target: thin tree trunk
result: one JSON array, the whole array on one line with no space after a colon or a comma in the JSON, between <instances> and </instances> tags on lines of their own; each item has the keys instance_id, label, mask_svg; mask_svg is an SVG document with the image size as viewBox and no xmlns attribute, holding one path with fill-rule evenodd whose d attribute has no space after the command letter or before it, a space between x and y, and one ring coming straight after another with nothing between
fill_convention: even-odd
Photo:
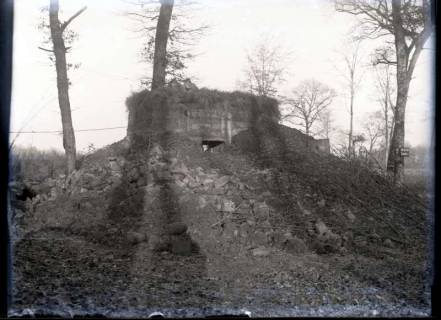
<instances>
[{"instance_id":1,"label":"thin tree trunk","mask_svg":"<svg viewBox=\"0 0 441 320\"><path fill-rule=\"evenodd\" d=\"M354 94L354 81L353 74L351 74L351 79L350 106L350 121L349 140L349 145L348 143L349 149L349 156L352 157L354 152L353 143L353 114Z\"/></svg>"},{"instance_id":2,"label":"thin tree trunk","mask_svg":"<svg viewBox=\"0 0 441 320\"><path fill-rule=\"evenodd\" d=\"M385 143L384 158L384 164L386 168L387 166L388 157L389 145L389 135L388 126L386 123L385 139ZM387 124L388 118L388 117L386 114L385 117L386 122Z\"/></svg>"},{"instance_id":3,"label":"thin tree trunk","mask_svg":"<svg viewBox=\"0 0 441 320\"><path fill-rule=\"evenodd\" d=\"M306 138L305 136L306 142L306 148L309 148L309 142L310 136L309 138L310 128L311 124L307 121L305 121L305 130Z\"/></svg>"},{"instance_id":4,"label":"thin tree trunk","mask_svg":"<svg viewBox=\"0 0 441 320\"><path fill-rule=\"evenodd\" d=\"M66 170L68 175L76 169L76 147L75 136L72 121L69 94L69 82L67 74L66 51L61 24L58 17L59 7L58 0L50 0L50 10L49 14L50 18L50 27L54 53L55 57L55 62L57 77L57 84L59 105L61 113L63 136L63 146L65 150L66 158Z\"/></svg>"},{"instance_id":5,"label":"thin tree trunk","mask_svg":"<svg viewBox=\"0 0 441 320\"><path fill-rule=\"evenodd\" d=\"M393 134L395 125L395 110L393 110L393 112L391 122L391 126L389 132L389 147L387 151L388 151L387 159L388 161L386 165L387 165L386 169L389 165L390 167L389 162L390 154L392 139Z\"/></svg>"},{"instance_id":6,"label":"thin tree trunk","mask_svg":"<svg viewBox=\"0 0 441 320\"><path fill-rule=\"evenodd\" d=\"M167 61L167 45L169 34L169 28L174 4L174 0L161 0L160 12L157 24L155 40L155 47L153 67L153 71L152 84L151 89L153 90L164 86L165 84L166 71Z\"/></svg>"},{"instance_id":7,"label":"thin tree trunk","mask_svg":"<svg viewBox=\"0 0 441 320\"><path fill-rule=\"evenodd\" d=\"M388 113L389 107L388 103L389 99L389 84L390 86L389 79L389 74L387 74L386 84L386 88L384 109L385 129L385 145L384 164L387 169L388 154L389 148L389 124Z\"/></svg>"}]
</instances>

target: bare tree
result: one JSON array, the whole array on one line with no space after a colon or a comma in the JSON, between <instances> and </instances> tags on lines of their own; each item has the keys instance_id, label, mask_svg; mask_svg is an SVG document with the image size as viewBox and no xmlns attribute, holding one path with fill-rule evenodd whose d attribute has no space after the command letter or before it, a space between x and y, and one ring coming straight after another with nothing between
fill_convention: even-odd
<instances>
[{"instance_id":1,"label":"bare tree","mask_svg":"<svg viewBox=\"0 0 441 320\"><path fill-rule=\"evenodd\" d=\"M376 71L376 88L379 96L378 100L381 106L381 110L383 122L383 130L385 143L384 148L384 154L382 158L384 159L384 167L388 167L387 166L388 153L390 144L390 136L393 128L394 118L394 111L395 107L392 98L395 93L395 87L392 81L393 76L390 69L391 69L390 65L386 64L381 66L381 67L377 65L375 69Z\"/></svg>"},{"instance_id":2,"label":"bare tree","mask_svg":"<svg viewBox=\"0 0 441 320\"><path fill-rule=\"evenodd\" d=\"M58 99L61 115L63 135L63 146L65 150L66 158L66 170L68 175L76 169L76 147L75 136L72 121L69 93L69 81L67 71L71 65L66 62L66 54L70 48L65 46L65 40L72 41L74 34L66 31L71 22L86 10L86 6L81 9L64 22L59 21L59 4L58 0L50 0L49 9L49 24L51 40L53 48L51 49L39 47L42 50L51 53L51 58L55 63L57 78Z\"/></svg>"},{"instance_id":3,"label":"bare tree","mask_svg":"<svg viewBox=\"0 0 441 320\"><path fill-rule=\"evenodd\" d=\"M314 125L319 119L320 115L325 111L332 102L336 95L335 91L326 85L314 79L302 81L292 92L292 96L288 100L289 107L287 112L284 116L284 119L289 122L293 122L294 119L300 120L300 122L295 123L303 128L306 135L315 135L310 131Z\"/></svg>"},{"instance_id":4,"label":"bare tree","mask_svg":"<svg viewBox=\"0 0 441 320\"><path fill-rule=\"evenodd\" d=\"M135 6L135 9L126 14L138 25L137 32L141 33L143 38L145 39L141 55L144 61L153 66L153 77L147 76L141 80L141 84L155 88L162 86L172 80L182 81L188 78L186 71L188 66L188 62L196 56L193 50L194 46L200 38L208 29L208 25L203 24L195 26L192 20L191 10L195 10L195 3L189 0L168 0L138 0L129 2Z\"/></svg>"},{"instance_id":5,"label":"bare tree","mask_svg":"<svg viewBox=\"0 0 441 320\"><path fill-rule=\"evenodd\" d=\"M389 151L388 164L388 172L393 174L395 184L402 182L404 173L404 163L403 158L398 152L404 146L405 136L405 112L410 84L415 66L425 43L432 33L434 29L432 18L431 2L427 0L378 0L374 1L364 0L336 0L336 11L345 12L360 17L361 37L370 38L387 37L385 49L379 49L378 63L384 63L396 66L397 90L394 125ZM390 52L394 52L392 59Z\"/></svg>"},{"instance_id":6,"label":"bare tree","mask_svg":"<svg viewBox=\"0 0 441 320\"><path fill-rule=\"evenodd\" d=\"M368 154L371 155L376 146L380 143L381 138L385 136L384 134L383 119L383 115L381 111L376 111L378 112L373 112L368 114L365 119L363 126L364 132L363 136L367 139L364 141L368 143Z\"/></svg>"},{"instance_id":7,"label":"bare tree","mask_svg":"<svg viewBox=\"0 0 441 320\"><path fill-rule=\"evenodd\" d=\"M261 41L247 55L247 64L244 72L245 76L245 80L241 82L241 86L250 92L259 96L275 97L277 93L277 85L284 81L284 75L286 71L286 60L289 53L284 52L281 46L274 45L267 41Z\"/></svg>"},{"instance_id":8,"label":"bare tree","mask_svg":"<svg viewBox=\"0 0 441 320\"><path fill-rule=\"evenodd\" d=\"M344 63L344 69L340 72L344 80L349 92L349 122L348 145L348 150L349 156L354 155L353 144L354 127L353 122L354 116L355 100L356 94L363 76L361 68L361 57L360 52L361 40L357 40L345 44L347 50L340 53L340 54Z\"/></svg>"}]
</instances>

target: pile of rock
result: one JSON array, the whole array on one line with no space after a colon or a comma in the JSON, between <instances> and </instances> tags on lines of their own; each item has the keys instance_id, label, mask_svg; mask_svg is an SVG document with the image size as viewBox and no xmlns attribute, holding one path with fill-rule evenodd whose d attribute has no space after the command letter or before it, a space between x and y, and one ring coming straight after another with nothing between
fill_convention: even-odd
<instances>
[{"instance_id":1,"label":"pile of rock","mask_svg":"<svg viewBox=\"0 0 441 320\"><path fill-rule=\"evenodd\" d=\"M272 223L273 217L277 215L276 210L267 203L264 199L272 196L268 190L261 193L256 193L256 188L242 181L240 176L231 174L230 175L222 174L218 170L211 168L205 169L200 166L191 167L185 163L184 159L175 156L167 157L169 154L156 145L151 149L149 161L150 173L156 177L146 186L147 193L153 197L158 190L158 184L167 183L173 190L181 206L191 197L195 205L194 210L202 210L207 215L211 215L216 222L210 225L212 230L221 230L221 237L225 238L222 242L226 243L232 240L234 244L248 248L253 256L264 256L271 252L270 248L284 249L293 254L301 254L308 250L307 246L301 238L292 235L288 226L276 225ZM248 173L254 177L259 176L263 179L267 179L270 174L269 170L254 169Z\"/></svg>"},{"instance_id":2,"label":"pile of rock","mask_svg":"<svg viewBox=\"0 0 441 320\"><path fill-rule=\"evenodd\" d=\"M278 198L271 191L261 188L262 182L269 185L280 178L275 170L267 169L260 169L250 166L238 173L231 171L229 175L212 167L195 166L184 154L173 150L164 150L159 143L152 143L147 152L132 157L117 155L107 156L99 161L92 162L67 177L63 176L45 181L45 192L41 192L33 199L28 201L31 212L41 203L55 202L63 196L68 196L70 202L77 201L80 208L98 217L98 212L103 212L112 205L115 212L123 219L133 210L140 210L144 220L126 231L125 240L132 245L148 242L150 249L156 251L167 250L180 254L189 254L194 251L195 244L190 238L197 229L209 228L206 233L217 231L226 250L230 249L225 245L247 248L251 254L257 257L269 254L271 248L281 249L293 254L302 254L312 249L319 253L338 252L342 246L342 238L327 227L323 221L317 219L314 230L308 235L317 240L310 247L304 233L297 234L289 225L280 223L280 212L269 204L268 200ZM166 223L159 217L168 215L152 203L159 201L165 186L171 192L179 211L184 209L202 212L211 222L204 227L195 220L190 228L189 221L184 223L180 214ZM314 214L298 201L298 208L309 220ZM134 196L141 194L142 208L132 209ZM324 208L325 200L319 200L318 207ZM114 191L121 188L121 195ZM100 219L107 219L104 212ZM76 221L81 221L77 214ZM119 196L121 200L114 200Z\"/></svg>"}]
</instances>

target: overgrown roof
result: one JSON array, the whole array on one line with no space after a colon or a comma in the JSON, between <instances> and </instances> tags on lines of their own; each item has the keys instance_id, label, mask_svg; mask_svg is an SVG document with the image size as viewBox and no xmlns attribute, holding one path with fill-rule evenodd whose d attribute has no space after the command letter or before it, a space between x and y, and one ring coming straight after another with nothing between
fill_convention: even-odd
<instances>
[{"instance_id":1,"label":"overgrown roof","mask_svg":"<svg viewBox=\"0 0 441 320\"><path fill-rule=\"evenodd\" d=\"M231 112L234 118L238 113L248 113L279 120L280 116L277 100L267 97L259 97L252 94L238 91L230 92L206 89L207 88L188 90L179 88L165 87L153 91L145 90L134 94L127 98L126 103L129 112L136 110L138 112L142 109L146 111L149 109L160 108L164 108L165 104L157 103L166 100L171 100L177 103L167 103L167 107L178 108L183 105L187 106L192 109L205 110L209 112L214 109Z\"/></svg>"}]
</instances>

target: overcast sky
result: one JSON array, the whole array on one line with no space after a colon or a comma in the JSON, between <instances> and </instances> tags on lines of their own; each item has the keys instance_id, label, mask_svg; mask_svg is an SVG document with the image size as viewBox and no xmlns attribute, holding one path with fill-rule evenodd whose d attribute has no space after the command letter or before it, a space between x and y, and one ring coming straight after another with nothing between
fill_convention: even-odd
<instances>
[{"instance_id":1,"label":"overcast sky","mask_svg":"<svg viewBox=\"0 0 441 320\"><path fill-rule=\"evenodd\" d=\"M246 53L264 37L291 52L286 80L279 88L281 93L286 93L304 79L314 78L334 88L340 94L331 107L336 126L347 131L349 118L344 97L344 87L338 70L343 68L340 53L349 50L344 43L355 22L353 16L335 12L331 2L323 0L200 0L198 8L193 14L194 24L202 22L210 25L209 33L202 38L195 50L200 54L190 65L189 72L197 77L197 86L229 91L237 89L237 83L243 76L243 69L246 62ZM85 4L89 8L70 25L80 35L67 58L69 62L82 64L80 68L69 73L72 84L70 91L73 121L75 130L127 126L127 117L125 100L132 92L140 90L140 79L142 75L152 73L150 67L141 62L140 53L143 40L135 31L134 23L122 13L130 9L130 5L121 0L60 0L61 20L65 20ZM48 4L49 0L15 0L14 65L11 131L45 131L62 130L57 98L55 69L51 64L46 53L36 48L43 45L43 36L37 27L41 20L40 8ZM417 65L411 87L406 114L406 140L412 145L429 144L432 119L432 56L431 43L427 43ZM362 126L366 113L379 110L380 106L376 101L374 83L371 70L367 67L355 103L355 131ZM119 129L76 133L77 150L83 151L91 144L100 147L123 139L127 130ZM15 140L17 145L48 149L53 148L62 150L62 136L56 133L22 134ZM366 42L362 53L367 59L374 45Z\"/></svg>"}]
</instances>

